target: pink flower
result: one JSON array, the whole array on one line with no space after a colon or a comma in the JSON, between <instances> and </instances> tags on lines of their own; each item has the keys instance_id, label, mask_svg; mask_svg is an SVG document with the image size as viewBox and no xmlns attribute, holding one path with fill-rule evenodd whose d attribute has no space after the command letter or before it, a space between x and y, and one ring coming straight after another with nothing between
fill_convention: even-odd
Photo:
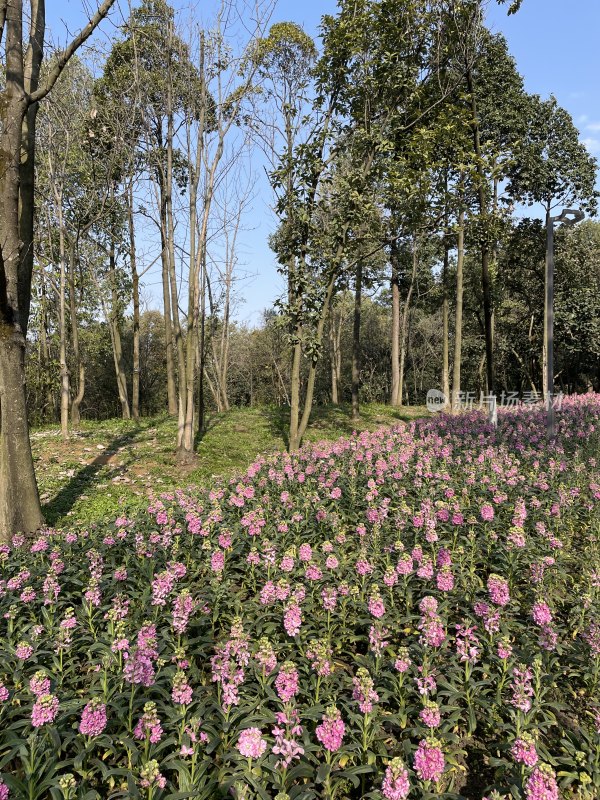
<instances>
[{"instance_id":1,"label":"pink flower","mask_svg":"<svg viewBox=\"0 0 600 800\"><path fill-rule=\"evenodd\" d=\"M323 606L326 611L334 611L336 607L337 603L337 599L338 593L336 589L332 587L327 587L322 590L321 595L323 602Z\"/></svg>"},{"instance_id":2,"label":"pink flower","mask_svg":"<svg viewBox=\"0 0 600 800\"><path fill-rule=\"evenodd\" d=\"M5 702L9 697L9 692L8 690L2 682L0 682L0 702Z\"/></svg>"},{"instance_id":3,"label":"pink flower","mask_svg":"<svg viewBox=\"0 0 600 800\"><path fill-rule=\"evenodd\" d=\"M265 675L268 675L273 672L277 665L277 658L273 648L269 641L265 636L260 641L258 650L254 657L259 664L260 664Z\"/></svg>"},{"instance_id":4,"label":"pink flower","mask_svg":"<svg viewBox=\"0 0 600 800\"><path fill-rule=\"evenodd\" d=\"M549 606L543 602L536 602L533 607L532 612L532 616L535 623L540 626L551 624L553 618Z\"/></svg>"},{"instance_id":5,"label":"pink flower","mask_svg":"<svg viewBox=\"0 0 600 800\"><path fill-rule=\"evenodd\" d=\"M156 704L153 702L149 702L144 705L144 714L139 720L134 730L134 737L140 740L148 738L149 742L155 744L159 742L163 733L156 709Z\"/></svg>"},{"instance_id":6,"label":"pink flower","mask_svg":"<svg viewBox=\"0 0 600 800\"><path fill-rule=\"evenodd\" d=\"M219 575L224 570L225 560L225 553L221 550L216 550L211 557L211 570Z\"/></svg>"},{"instance_id":7,"label":"pink flower","mask_svg":"<svg viewBox=\"0 0 600 800\"><path fill-rule=\"evenodd\" d=\"M173 680L172 697L174 703L181 705L188 705L192 702L193 691L191 687L187 682L185 674L182 670L178 670Z\"/></svg>"},{"instance_id":8,"label":"pink flower","mask_svg":"<svg viewBox=\"0 0 600 800\"><path fill-rule=\"evenodd\" d=\"M437 740L431 738L421 740L415 753L413 765L418 776L421 780L438 782L443 773L445 765L444 755L441 749L440 744Z\"/></svg>"},{"instance_id":9,"label":"pink flower","mask_svg":"<svg viewBox=\"0 0 600 800\"><path fill-rule=\"evenodd\" d=\"M408 648L400 648L398 652L398 656L395 660L394 667L400 674L407 672L411 664L411 660L409 656Z\"/></svg>"},{"instance_id":10,"label":"pink flower","mask_svg":"<svg viewBox=\"0 0 600 800\"><path fill-rule=\"evenodd\" d=\"M554 772L550 766L546 764L542 764L533 770L526 783L526 796L527 800L559 800L559 793Z\"/></svg>"},{"instance_id":11,"label":"pink flower","mask_svg":"<svg viewBox=\"0 0 600 800\"><path fill-rule=\"evenodd\" d=\"M50 692L50 680L44 672L40 670L33 675L29 682L30 691L37 697L49 694Z\"/></svg>"},{"instance_id":12,"label":"pink flower","mask_svg":"<svg viewBox=\"0 0 600 800\"><path fill-rule=\"evenodd\" d=\"M288 635L292 637L296 636L299 632L302 624L302 613L298 603L292 602L286 606L284 614L284 627Z\"/></svg>"},{"instance_id":13,"label":"pink flower","mask_svg":"<svg viewBox=\"0 0 600 800\"><path fill-rule=\"evenodd\" d=\"M369 597L368 606L369 611L371 615L378 619L382 617L385 613L385 606L382 599L377 586L373 586L373 594Z\"/></svg>"},{"instance_id":14,"label":"pink flower","mask_svg":"<svg viewBox=\"0 0 600 800\"><path fill-rule=\"evenodd\" d=\"M305 544L300 545L298 553L301 561L306 562L310 562L312 558L312 549L309 544L305 543Z\"/></svg>"},{"instance_id":15,"label":"pink flower","mask_svg":"<svg viewBox=\"0 0 600 800\"><path fill-rule=\"evenodd\" d=\"M275 742L271 752L281 757L276 763L276 768L287 768L295 759L299 759L302 754L304 754L304 749L297 743L297 738L302 735L303 730L297 710L293 709L289 713L285 712L276 712L276 724L272 729L272 733L275 738Z\"/></svg>"},{"instance_id":16,"label":"pink flower","mask_svg":"<svg viewBox=\"0 0 600 800\"><path fill-rule=\"evenodd\" d=\"M142 768L140 772L140 786L143 788L150 788L156 785L157 786L162 789L166 787L166 780L159 770L159 766L157 760L151 759Z\"/></svg>"},{"instance_id":17,"label":"pink flower","mask_svg":"<svg viewBox=\"0 0 600 800\"><path fill-rule=\"evenodd\" d=\"M266 750L267 746L267 742L262 736L260 729L253 727L241 731L237 744L237 748L241 755L247 758L260 758Z\"/></svg>"},{"instance_id":18,"label":"pink flower","mask_svg":"<svg viewBox=\"0 0 600 800\"><path fill-rule=\"evenodd\" d=\"M487 586L492 602L502 607L506 606L510 601L508 582L500 576L493 574L488 577Z\"/></svg>"},{"instance_id":19,"label":"pink flower","mask_svg":"<svg viewBox=\"0 0 600 800\"><path fill-rule=\"evenodd\" d=\"M481 507L480 511L482 519L487 522L494 520L494 511L493 507L489 504L485 504Z\"/></svg>"},{"instance_id":20,"label":"pink flower","mask_svg":"<svg viewBox=\"0 0 600 800\"><path fill-rule=\"evenodd\" d=\"M526 713L531 709L532 703L531 698L535 694L531 683L533 678L533 674L531 670L523 664L513 667L511 685L512 693L511 704L520 711Z\"/></svg>"},{"instance_id":21,"label":"pink flower","mask_svg":"<svg viewBox=\"0 0 600 800\"><path fill-rule=\"evenodd\" d=\"M57 697L51 694L47 694L39 696L33 706L31 718L32 727L40 727L47 723L52 723L56 717L59 707L59 701Z\"/></svg>"},{"instance_id":22,"label":"pink flower","mask_svg":"<svg viewBox=\"0 0 600 800\"><path fill-rule=\"evenodd\" d=\"M436 703L430 703L423 708L419 714L421 721L430 728L435 728L439 727L441 720L441 716L439 708Z\"/></svg>"},{"instance_id":23,"label":"pink flower","mask_svg":"<svg viewBox=\"0 0 600 800\"><path fill-rule=\"evenodd\" d=\"M275 684L278 695L283 702L288 702L298 693L298 673L295 666L292 662L288 661L282 665L278 674L275 680Z\"/></svg>"},{"instance_id":24,"label":"pink flower","mask_svg":"<svg viewBox=\"0 0 600 800\"><path fill-rule=\"evenodd\" d=\"M374 690L374 683L368 671L364 667L360 667L357 671L356 675L353 679L354 688L352 698L358 702L360 710L364 714L370 713L373 708L373 703L379 701L379 696Z\"/></svg>"},{"instance_id":25,"label":"pink flower","mask_svg":"<svg viewBox=\"0 0 600 800\"><path fill-rule=\"evenodd\" d=\"M101 702L100 698L93 698L85 707L82 713L79 729L81 734L91 736L98 736L103 732L107 724L106 706Z\"/></svg>"},{"instance_id":26,"label":"pink flower","mask_svg":"<svg viewBox=\"0 0 600 800\"><path fill-rule=\"evenodd\" d=\"M436 574L436 582L437 588L441 591L451 591L454 587L454 576L449 566L445 566Z\"/></svg>"},{"instance_id":27,"label":"pink flower","mask_svg":"<svg viewBox=\"0 0 600 800\"><path fill-rule=\"evenodd\" d=\"M326 713L322 716L322 723L316 729L316 737L329 752L335 752L340 749L345 732L345 724L342 719L339 711L335 706L331 706L326 709Z\"/></svg>"},{"instance_id":28,"label":"pink flower","mask_svg":"<svg viewBox=\"0 0 600 800\"><path fill-rule=\"evenodd\" d=\"M20 642L17 646L15 652L16 656L21 660L25 661L32 655L33 651L33 647L26 642Z\"/></svg>"},{"instance_id":29,"label":"pink flower","mask_svg":"<svg viewBox=\"0 0 600 800\"><path fill-rule=\"evenodd\" d=\"M410 792L410 785L408 776L408 772L403 762L400 758L394 758L386 769L382 784L381 792L386 800L405 800Z\"/></svg>"},{"instance_id":30,"label":"pink flower","mask_svg":"<svg viewBox=\"0 0 600 800\"><path fill-rule=\"evenodd\" d=\"M522 763L529 767L535 766L538 761L538 757L534 740L529 734L523 733L520 738L516 739L511 748L511 754L517 763Z\"/></svg>"},{"instance_id":31,"label":"pink flower","mask_svg":"<svg viewBox=\"0 0 600 800\"><path fill-rule=\"evenodd\" d=\"M500 659L505 660L509 658L512 654L513 649L509 641L505 638L500 640L497 647L497 652Z\"/></svg>"},{"instance_id":32,"label":"pink flower","mask_svg":"<svg viewBox=\"0 0 600 800\"><path fill-rule=\"evenodd\" d=\"M0 779L0 800L8 800L10 793L10 791L7 785L3 783L1 777Z\"/></svg>"},{"instance_id":33,"label":"pink flower","mask_svg":"<svg viewBox=\"0 0 600 800\"><path fill-rule=\"evenodd\" d=\"M369 641L370 649L378 658L382 655L385 649L389 644L389 640L385 640L385 636L389 635L389 630L378 623L375 625L370 626L369 633Z\"/></svg>"}]
</instances>

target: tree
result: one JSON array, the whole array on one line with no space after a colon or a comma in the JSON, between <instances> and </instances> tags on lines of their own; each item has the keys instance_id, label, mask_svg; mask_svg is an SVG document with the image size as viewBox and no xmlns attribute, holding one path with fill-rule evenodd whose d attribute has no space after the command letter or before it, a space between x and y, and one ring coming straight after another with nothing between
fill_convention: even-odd
<instances>
[{"instance_id":1,"label":"tree","mask_svg":"<svg viewBox=\"0 0 600 800\"><path fill-rule=\"evenodd\" d=\"M23 29L24 6L22 0L6 0L0 22L0 40L4 36L4 87L1 93L0 114L0 538L4 541L17 531L36 531L43 523L29 440L26 407L24 355L30 305L33 262L34 178L35 162L35 125L38 105L50 92L67 63L111 9L115 0L105 0L85 27L57 57L47 76L40 83L40 71L43 55L45 27L44 4L35 0L30 0L28 11L29 31Z\"/></svg>"},{"instance_id":2,"label":"tree","mask_svg":"<svg viewBox=\"0 0 600 800\"><path fill-rule=\"evenodd\" d=\"M589 213L595 213L598 195L595 189L597 162L579 140L579 133L568 113L560 107L553 96L544 101L537 94L528 97L526 118L528 122L526 132L518 146L514 162L509 172L510 178L509 189L513 196L530 205L539 203L544 207L546 225L550 224L553 209L577 205ZM546 335L543 337L542 375L546 374ZM542 380L542 386L546 392L546 382ZM544 313L544 327L548 321Z\"/></svg>"}]
</instances>

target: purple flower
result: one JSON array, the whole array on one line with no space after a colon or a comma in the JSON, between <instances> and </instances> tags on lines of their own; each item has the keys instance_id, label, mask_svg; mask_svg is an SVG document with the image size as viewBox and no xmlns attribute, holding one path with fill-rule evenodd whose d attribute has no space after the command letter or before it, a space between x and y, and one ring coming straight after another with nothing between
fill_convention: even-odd
<instances>
[{"instance_id":1,"label":"purple flower","mask_svg":"<svg viewBox=\"0 0 600 800\"><path fill-rule=\"evenodd\" d=\"M40 670L33 675L29 682L30 691L37 697L51 693L50 692L50 680L44 672Z\"/></svg>"},{"instance_id":2,"label":"purple flower","mask_svg":"<svg viewBox=\"0 0 600 800\"><path fill-rule=\"evenodd\" d=\"M275 680L275 685L278 695L283 702L288 702L298 693L298 673L293 662L287 661L282 665L278 674Z\"/></svg>"},{"instance_id":3,"label":"purple flower","mask_svg":"<svg viewBox=\"0 0 600 800\"><path fill-rule=\"evenodd\" d=\"M410 785L408 776L408 772L403 762L400 758L394 758L387 767L383 779L381 791L385 800L405 800L410 792Z\"/></svg>"},{"instance_id":4,"label":"purple flower","mask_svg":"<svg viewBox=\"0 0 600 800\"><path fill-rule=\"evenodd\" d=\"M103 732L107 724L106 706L101 702L100 698L93 698L85 707L82 713L79 729L81 734L91 736L98 736Z\"/></svg>"},{"instance_id":5,"label":"purple flower","mask_svg":"<svg viewBox=\"0 0 600 800\"><path fill-rule=\"evenodd\" d=\"M502 607L506 606L510 602L510 598L508 582L500 576L493 574L488 577L487 586L492 602Z\"/></svg>"},{"instance_id":6,"label":"purple flower","mask_svg":"<svg viewBox=\"0 0 600 800\"><path fill-rule=\"evenodd\" d=\"M559 800L559 792L554 771L548 764L542 764L534 768L526 783L525 787L527 800Z\"/></svg>"},{"instance_id":7,"label":"purple flower","mask_svg":"<svg viewBox=\"0 0 600 800\"><path fill-rule=\"evenodd\" d=\"M439 708L436 703L428 703L421 711L419 714L420 719L424 724L433 729L439 727L441 720L441 716Z\"/></svg>"},{"instance_id":8,"label":"purple flower","mask_svg":"<svg viewBox=\"0 0 600 800\"><path fill-rule=\"evenodd\" d=\"M156 709L156 704L153 702L149 702L144 705L144 714L139 720L134 730L134 736L140 740L148 739L153 744L158 743L162 737L162 729Z\"/></svg>"},{"instance_id":9,"label":"purple flower","mask_svg":"<svg viewBox=\"0 0 600 800\"><path fill-rule=\"evenodd\" d=\"M372 712L373 704L379 701L379 696L374 690L374 683L368 671L364 667L360 667L357 671L356 675L353 679L353 699L358 701L359 707L362 713L365 714Z\"/></svg>"},{"instance_id":10,"label":"purple flower","mask_svg":"<svg viewBox=\"0 0 600 800\"><path fill-rule=\"evenodd\" d=\"M318 740L323 744L324 748L331 752L335 752L340 749L345 732L345 724L342 719L339 710L334 706L329 706L322 718L322 723L316 729L316 735Z\"/></svg>"},{"instance_id":11,"label":"purple flower","mask_svg":"<svg viewBox=\"0 0 600 800\"><path fill-rule=\"evenodd\" d=\"M413 765L418 776L421 780L438 782L443 773L445 765L445 760L440 744L437 740L432 738L421 740L415 753Z\"/></svg>"},{"instance_id":12,"label":"purple flower","mask_svg":"<svg viewBox=\"0 0 600 800\"><path fill-rule=\"evenodd\" d=\"M536 602L533 607L532 612L532 616L535 623L540 626L551 624L553 618L549 606L543 602Z\"/></svg>"},{"instance_id":13,"label":"purple flower","mask_svg":"<svg viewBox=\"0 0 600 800\"><path fill-rule=\"evenodd\" d=\"M535 766L538 761L538 757L534 739L526 732L516 739L511 748L511 753L516 762L524 764L529 767Z\"/></svg>"},{"instance_id":14,"label":"purple flower","mask_svg":"<svg viewBox=\"0 0 600 800\"><path fill-rule=\"evenodd\" d=\"M31 721L33 727L40 727L47 723L52 723L56 717L59 707L59 701L57 697L51 694L46 694L37 698L32 710Z\"/></svg>"},{"instance_id":15,"label":"purple flower","mask_svg":"<svg viewBox=\"0 0 600 800\"><path fill-rule=\"evenodd\" d=\"M29 643L25 642L20 642L15 649L15 653L18 658L23 661L27 660L31 656L33 652L33 647Z\"/></svg>"}]
</instances>

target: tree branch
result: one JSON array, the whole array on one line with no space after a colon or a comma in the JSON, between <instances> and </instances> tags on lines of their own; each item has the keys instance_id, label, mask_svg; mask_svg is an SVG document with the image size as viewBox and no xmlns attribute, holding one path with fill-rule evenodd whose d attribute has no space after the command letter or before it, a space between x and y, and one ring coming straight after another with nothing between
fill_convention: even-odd
<instances>
[{"instance_id":1,"label":"tree branch","mask_svg":"<svg viewBox=\"0 0 600 800\"><path fill-rule=\"evenodd\" d=\"M78 49L90 36L99 24L108 14L116 0L105 0L88 23L63 51L60 53L54 61L44 85L40 87L34 92L29 95L28 102L30 105L38 102L44 98L51 90L70 59Z\"/></svg>"}]
</instances>

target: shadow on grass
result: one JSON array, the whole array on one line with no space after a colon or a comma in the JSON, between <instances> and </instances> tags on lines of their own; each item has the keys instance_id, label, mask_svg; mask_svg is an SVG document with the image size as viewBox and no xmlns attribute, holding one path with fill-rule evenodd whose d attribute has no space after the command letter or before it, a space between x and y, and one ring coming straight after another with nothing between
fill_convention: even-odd
<instances>
[{"instance_id":1,"label":"shadow on grass","mask_svg":"<svg viewBox=\"0 0 600 800\"><path fill-rule=\"evenodd\" d=\"M100 471L109 464L111 459L120 448L135 441L148 428L152 427L152 423L138 425L131 430L112 439L107 447L87 465L81 468L57 494L48 502L41 507L47 524L52 526L72 509L79 498L87 492L94 484ZM122 474L127 471L131 463L135 460L133 456L113 471L115 475Z\"/></svg>"},{"instance_id":2,"label":"shadow on grass","mask_svg":"<svg viewBox=\"0 0 600 800\"><path fill-rule=\"evenodd\" d=\"M270 406L263 409L263 415L267 421L269 433L274 437L282 438L286 451L289 446L289 428L290 410L288 406Z\"/></svg>"},{"instance_id":3,"label":"shadow on grass","mask_svg":"<svg viewBox=\"0 0 600 800\"><path fill-rule=\"evenodd\" d=\"M224 421L224 420L228 412L214 412L206 415L204 426L196 431L194 438L194 451L196 452L200 444L207 434Z\"/></svg>"}]
</instances>

